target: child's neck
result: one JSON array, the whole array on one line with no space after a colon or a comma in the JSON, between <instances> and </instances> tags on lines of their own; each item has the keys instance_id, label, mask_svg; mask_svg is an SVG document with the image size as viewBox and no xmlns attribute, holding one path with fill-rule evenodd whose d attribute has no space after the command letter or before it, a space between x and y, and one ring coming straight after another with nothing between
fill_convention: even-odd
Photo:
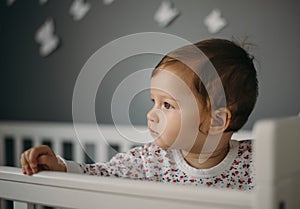
<instances>
[{"instance_id":1,"label":"child's neck","mask_svg":"<svg viewBox=\"0 0 300 209\"><path fill-rule=\"evenodd\" d=\"M186 162L193 167L199 169L207 169L215 166L219 164L225 158L228 153L230 148L230 144L229 144L232 134L224 134L221 139L219 144L216 149L212 152L207 152L205 155L205 151L201 151L201 156L199 152L191 151L188 152L184 150L181 150L182 154L183 155ZM207 159L203 162L201 162L201 158L203 158ZM203 150L198 148L197 150Z\"/></svg>"}]
</instances>

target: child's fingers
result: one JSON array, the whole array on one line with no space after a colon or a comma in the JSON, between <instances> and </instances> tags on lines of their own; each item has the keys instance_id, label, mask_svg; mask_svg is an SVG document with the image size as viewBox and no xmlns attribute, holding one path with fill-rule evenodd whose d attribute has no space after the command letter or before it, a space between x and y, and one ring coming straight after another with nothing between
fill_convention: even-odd
<instances>
[{"instance_id":1,"label":"child's fingers","mask_svg":"<svg viewBox=\"0 0 300 209\"><path fill-rule=\"evenodd\" d=\"M47 146L40 146L38 147L32 148L28 154L28 158L30 165L34 172L38 172L38 159L39 157L44 155L50 157L54 154L53 153L51 149Z\"/></svg>"},{"instance_id":2,"label":"child's fingers","mask_svg":"<svg viewBox=\"0 0 300 209\"><path fill-rule=\"evenodd\" d=\"M24 168L26 172L27 175L32 175L35 171L35 165L33 164L31 159L30 158L30 154L32 150L33 149L30 149L26 151L22 154L24 159L23 164L24 162Z\"/></svg>"},{"instance_id":3,"label":"child's fingers","mask_svg":"<svg viewBox=\"0 0 300 209\"><path fill-rule=\"evenodd\" d=\"M20 159L20 164L23 169L23 165L24 167L27 163L24 157L24 153L22 153Z\"/></svg>"},{"instance_id":4,"label":"child's fingers","mask_svg":"<svg viewBox=\"0 0 300 209\"><path fill-rule=\"evenodd\" d=\"M23 152L20 159L20 163L21 165L23 174L27 174L27 169L28 163L26 159L25 160L25 155Z\"/></svg>"},{"instance_id":5,"label":"child's fingers","mask_svg":"<svg viewBox=\"0 0 300 209\"><path fill-rule=\"evenodd\" d=\"M55 155L51 149L47 146L41 145L43 146L35 147L31 148L22 153L20 160L22 168L22 171L24 174L31 175L40 171L41 170L50 170L51 164L51 158L54 156L56 159ZM38 165L41 164L40 166Z\"/></svg>"},{"instance_id":6,"label":"child's fingers","mask_svg":"<svg viewBox=\"0 0 300 209\"><path fill-rule=\"evenodd\" d=\"M23 162L22 162L24 166L23 166L26 173L26 174L31 175L38 172L38 165L37 160L38 156L43 154L44 153L48 153L47 148L46 146L43 146L39 147L35 147L27 150L22 154Z\"/></svg>"}]
</instances>

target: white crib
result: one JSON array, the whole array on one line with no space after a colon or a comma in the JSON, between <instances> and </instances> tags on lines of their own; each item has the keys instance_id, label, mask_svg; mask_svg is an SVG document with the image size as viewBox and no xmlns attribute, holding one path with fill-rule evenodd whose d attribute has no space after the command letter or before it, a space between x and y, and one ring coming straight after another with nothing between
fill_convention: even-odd
<instances>
[{"instance_id":1,"label":"white crib","mask_svg":"<svg viewBox=\"0 0 300 209\"><path fill-rule=\"evenodd\" d=\"M247 209L300 209L300 200L299 196L300 188L300 166L299 162L300 156L300 117L292 118L263 120L256 123L252 134L255 139L256 179L256 187L254 191L247 192L175 185L167 185L162 183L137 181L125 179L90 176L52 172L42 172L33 176L24 176L18 167L20 154L24 148L44 144L51 145L56 153L73 160L91 162L90 158L85 155L80 145L77 141L74 127L70 124L30 123L0 122L0 165L7 165L16 167L0 166L0 188L1 208L5 209L4 199L14 201L14 208L27 209L38 208L42 205L63 208L139 208L182 208ZM99 135L91 130L88 125L79 126L86 134L86 138L81 140L84 149L90 151L89 156L96 161L107 160L113 153L109 151L109 147L103 140L99 140ZM111 144L119 151L126 151L137 144L125 140L112 126L106 126L101 130L105 130L106 141ZM64 153L66 150L69 154Z\"/></svg>"}]
</instances>

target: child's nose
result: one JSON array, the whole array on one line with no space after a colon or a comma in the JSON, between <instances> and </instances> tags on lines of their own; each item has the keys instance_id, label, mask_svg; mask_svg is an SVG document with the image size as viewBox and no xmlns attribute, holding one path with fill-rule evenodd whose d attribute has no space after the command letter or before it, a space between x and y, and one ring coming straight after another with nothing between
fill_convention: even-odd
<instances>
[{"instance_id":1,"label":"child's nose","mask_svg":"<svg viewBox=\"0 0 300 209\"><path fill-rule=\"evenodd\" d=\"M156 112L157 110L156 111L153 107L147 114L147 120L153 122L158 123L159 121L159 120L158 116Z\"/></svg>"}]
</instances>

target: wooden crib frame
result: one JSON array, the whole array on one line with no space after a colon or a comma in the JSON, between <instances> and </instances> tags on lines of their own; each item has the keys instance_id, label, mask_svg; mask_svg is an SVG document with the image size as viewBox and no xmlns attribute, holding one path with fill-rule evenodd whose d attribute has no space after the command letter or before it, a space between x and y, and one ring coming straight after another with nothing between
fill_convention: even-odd
<instances>
[{"instance_id":1,"label":"wooden crib frame","mask_svg":"<svg viewBox=\"0 0 300 209\"><path fill-rule=\"evenodd\" d=\"M126 179L91 176L53 172L44 172L31 176L26 176L22 174L16 159L14 167L0 166L0 198L14 201L14 207L20 209L33 209L34 204L63 208L139 208L173 208L238 209L295 209L300 208L300 200L299 196L300 188L300 165L299 161L300 157L300 117L291 118L262 120L256 123L252 133L255 140L255 150L256 186L254 191L248 192L177 185L170 185L154 182L145 182ZM5 147L3 142L5 137L14 137L16 150L14 156L19 160L19 155L22 151L22 139L31 137L34 146L41 143L42 139L51 137L53 141L53 149L59 154L63 155L61 145L61 138L72 140L77 138L72 125L60 124L46 124L3 122L0 126L0 160L1 165L5 165L4 159ZM95 160L107 160L107 145L100 140L94 140L95 133L89 132L89 125L82 125L82 129L86 130L87 135L83 143L99 143L96 150L100 155L93 156ZM108 125L105 129L107 136L109 136L108 143L118 143L121 151L126 151L135 144L124 140L119 139L123 138ZM74 144L74 160L83 162L80 145ZM4 201L1 201L1 209L4 208Z\"/></svg>"}]
</instances>

